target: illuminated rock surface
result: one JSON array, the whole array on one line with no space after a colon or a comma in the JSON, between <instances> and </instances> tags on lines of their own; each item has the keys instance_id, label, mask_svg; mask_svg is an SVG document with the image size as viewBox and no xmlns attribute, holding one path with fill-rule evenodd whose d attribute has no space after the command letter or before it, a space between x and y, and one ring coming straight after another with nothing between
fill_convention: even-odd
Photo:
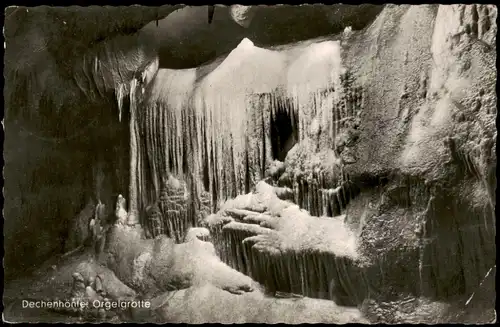
<instances>
[{"instance_id":1,"label":"illuminated rock surface","mask_svg":"<svg viewBox=\"0 0 500 327\"><path fill-rule=\"evenodd\" d=\"M193 69L162 68L153 46L122 48L119 40L94 47L74 69L76 87L64 95L77 101L112 94L107 104L93 101L89 109L112 107L99 130L80 146L65 144L67 149L81 149L78 163L95 150L97 154L87 165L92 172L76 181L69 173L45 182L62 185L53 196L67 217L82 211L75 221L67 219L67 228L36 219L25 225L41 231L30 244L42 244L54 235L72 234L64 248L73 249L91 233L85 227L95 202L112 209L118 193L124 193L128 204L120 223L103 220L106 241L91 249L98 257L71 258L96 271L83 279L104 275L103 283L121 297L128 289L139 297L153 298L158 310L153 314L135 313L136 320L158 319L163 322L448 322L490 322L496 318L493 308L495 263L496 115L496 7L488 5L386 5L371 23L360 29L341 28L342 33L285 45L265 46L247 34L236 42L229 52ZM19 65L15 81L62 83L62 76L39 75L47 79L24 78ZM107 67L104 52L117 48L115 55L133 58ZM56 98L57 88L31 100L45 104ZM42 201L26 194L16 200L19 208L29 201L41 206ZM69 282L77 264L53 277ZM41 254L56 248L49 243L32 251ZM59 137L66 137L70 131L55 128ZM56 147L45 146L46 153L58 152ZM93 119L74 112L75 119ZM7 241L10 248L17 242L15 236ZM15 214L14 201L6 214ZM84 185L85 195L74 195ZM15 88L6 94L16 99ZM46 66L57 65L53 57ZM61 162L56 168L68 170ZM24 225L26 214L19 214Z\"/></svg>"}]
</instances>

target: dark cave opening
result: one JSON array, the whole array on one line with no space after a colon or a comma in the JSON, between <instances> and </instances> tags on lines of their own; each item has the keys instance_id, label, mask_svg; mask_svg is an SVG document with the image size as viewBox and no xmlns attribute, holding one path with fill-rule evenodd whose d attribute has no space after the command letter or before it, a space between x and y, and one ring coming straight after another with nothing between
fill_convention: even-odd
<instances>
[{"instance_id":1,"label":"dark cave opening","mask_svg":"<svg viewBox=\"0 0 500 327\"><path fill-rule=\"evenodd\" d=\"M284 161L288 152L297 142L299 138L298 135L298 129L296 125L297 120L295 116L294 111L290 102L286 100L278 100L275 115L271 115L271 141L272 155L274 160Z\"/></svg>"}]
</instances>

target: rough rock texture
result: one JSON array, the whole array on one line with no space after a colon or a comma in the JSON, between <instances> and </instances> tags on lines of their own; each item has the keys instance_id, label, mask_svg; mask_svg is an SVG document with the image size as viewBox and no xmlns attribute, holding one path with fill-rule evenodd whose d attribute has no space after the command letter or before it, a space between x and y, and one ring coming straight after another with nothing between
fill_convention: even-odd
<instances>
[{"instance_id":1,"label":"rough rock texture","mask_svg":"<svg viewBox=\"0 0 500 327\"><path fill-rule=\"evenodd\" d=\"M496 107L492 102L483 106L471 106L473 101L496 96L493 88L496 72L493 59L494 50L486 44L494 39L494 27L483 35L465 32L467 24L473 24L476 10L496 16L496 8L481 5L435 6L388 7L377 19L365 35L373 34L388 45L376 44L366 53L357 40L351 40L344 57L348 61L356 52L368 56L377 53L376 60L352 60L352 70L365 80L364 87L368 89L366 103L375 110L366 110L361 117L361 133L354 151L359 160L345 169L353 181L360 175L385 178L386 185L379 188L380 195L372 199L372 206L364 216L363 229L365 249L374 258L376 251L388 254L387 261L403 260L407 253L407 276L394 274L408 283L418 271L420 283L420 295L443 298L457 294L469 294L473 292L488 269L493 266L495 254L494 239L495 222L493 218L494 200L490 195L496 184L493 169L496 165L496 159L488 154L494 149ZM411 233L411 228L423 222L422 232ZM419 247L414 243L417 237L422 237ZM352 215L350 221L359 221L359 216ZM386 285L381 281L379 289L387 289ZM480 151L479 144L489 144ZM369 242L381 242L377 245L369 246ZM394 33L395 26L400 26L398 33ZM376 85L391 85L388 89ZM362 212L361 200L357 211ZM470 118L457 119L462 115ZM387 78L394 82L388 84Z\"/></svg>"},{"instance_id":2,"label":"rough rock texture","mask_svg":"<svg viewBox=\"0 0 500 327\"><path fill-rule=\"evenodd\" d=\"M100 261L115 272L116 276L127 285L150 297L163 291L177 290L208 283L232 292L249 291L256 287L255 283L248 277L228 267L217 258L212 244L196 239L191 239L188 243L176 244L172 239L162 236L152 239L145 239L143 230L138 226L126 226L117 223L110 229L106 239L106 245L103 252L99 254Z\"/></svg>"},{"instance_id":3,"label":"rough rock texture","mask_svg":"<svg viewBox=\"0 0 500 327\"><path fill-rule=\"evenodd\" d=\"M236 5L232 5L230 8L230 12L231 16L234 20L236 22L241 26L244 27L248 27L250 24L252 19L255 14L254 10L253 12L251 6Z\"/></svg>"},{"instance_id":4,"label":"rough rock texture","mask_svg":"<svg viewBox=\"0 0 500 327\"><path fill-rule=\"evenodd\" d=\"M6 284L4 296L4 320L11 322L61 322L72 323L86 321L127 322L179 323L234 322L248 322L265 323L269 322L308 323L322 322L331 323L367 322L356 309L339 307L334 302L304 298L269 298L257 289L252 292L229 292L209 283L205 283L184 289L162 292L157 296L149 297L133 290L121 282L110 269L96 263L86 254L69 257L52 266L39 269L33 279ZM91 297L106 297L113 301L136 299L150 301L151 309L108 310L104 319L102 311L86 310L75 312L62 312L58 310L35 309L31 310L21 309L23 299L52 301L58 299L65 299L73 295L78 295L83 299ZM103 288L99 292L99 282Z\"/></svg>"},{"instance_id":5,"label":"rough rock texture","mask_svg":"<svg viewBox=\"0 0 500 327\"><path fill-rule=\"evenodd\" d=\"M334 299L337 304L356 304L363 299L366 293L362 272L363 260L358 256L356 235L344 225L342 218L313 217L292 203L280 200L274 192L274 188L264 182L260 182L256 187L255 193L240 196L225 203L220 212L206 218L205 223L212 233L216 248L220 257L232 267L250 276L264 285L269 293L284 292L325 299Z\"/></svg>"},{"instance_id":6,"label":"rough rock texture","mask_svg":"<svg viewBox=\"0 0 500 327\"><path fill-rule=\"evenodd\" d=\"M354 305L376 300L374 306L404 306L404 299L422 297L451 304L482 295L487 304L478 311L490 308L492 294L480 289L495 263L496 115L496 6L476 5L387 5L374 22L359 32L346 28L343 34L277 47L258 47L247 37L228 54L198 68L180 70L162 69L149 46L137 46L138 34L126 46L114 39L94 46L72 65L74 82L61 99L51 86L64 84L63 73L51 75L42 69L31 72L17 65L8 74L18 87L6 90L12 112L36 117L35 124L51 136L66 137L74 130L46 124L48 114L43 111L29 112L30 103L53 109L68 119L92 120L100 101L87 105L87 117L67 109L68 100L83 102L104 92L116 92L118 118L129 107L129 134L116 153L106 156L97 128L89 140L81 141L82 148L96 151L109 180L114 168L127 161L129 178L106 186L102 196L106 198L128 183L129 201L127 223L136 227L118 225L110 229L102 260L128 285L145 293L200 286L207 281L235 293L248 291L253 278L262 282L270 292L285 292L334 299L339 303ZM70 187L65 184L58 189L69 198L67 211L78 212L90 196L100 200L100 190L76 200L74 189L99 190L103 182L98 171ZM191 235L183 245L163 236L147 240L137 223L142 221L149 238L165 233L182 241L189 226L196 226L208 207L217 214L205 218L216 247ZM63 234L67 228L49 227L45 220L36 219L30 228L42 227L37 243ZM183 183L183 192L174 187L162 198L162 181L170 173ZM34 84L46 84L46 92L31 96L16 92ZM107 62L106 49L112 49L119 48L111 62L118 64L108 71L97 58ZM39 59L55 71L56 60L42 50ZM387 310L388 321L406 320L392 310ZM18 232L8 241L9 247L26 232ZM242 272L233 271L216 257L217 252L226 263ZM93 161L81 160L81 166L95 167ZM38 252L46 254L55 247L42 247ZM201 268L211 267L209 276L199 272ZM271 183L263 193L262 178ZM121 139L108 136L104 145ZM44 37L39 43L28 45L43 48ZM8 214L16 216L18 212L11 207ZM108 128L121 130L110 122ZM76 166L76 159L67 164Z\"/></svg>"},{"instance_id":7,"label":"rough rock texture","mask_svg":"<svg viewBox=\"0 0 500 327\"><path fill-rule=\"evenodd\" d=\"M72 246L63 244L74 219L92 197L95 203L100 201L111 207L117 194L121 193L131 200L131 223L136 223L143 213L136 206L136 196L128 197L127 187L136 181L127 174L132 171L129 152L140 151L134 147L129 136L129 126L123 122L129 119L130 102L136 99L132 86L138 86L138 91L153 78L159 63L169 67L183 66L194 67L232 49L247 33L231 17L228 7L218 6L212 24L207 23L206 7L166 6L158 7L101 7L97 6L83 7L8 7L5 11L5 37L6 41L5 68L6 87L4 92L6 117L5 170L7 178L5 187L7 244L6 273L11 276L29 269L49 256ZM306 39L331 32L331 19L326 17L326 12L343 10L339 6L303 7L299 13L294 6L266 7L259 8L258 21L248 33L266 44L274 44ZM357 28L363 27L380 11L381 6L349 7L347 20L343 21L340 14L334 21L340 25L352 22L353 15L364 17ZM91 183L96 166L100 169L103 176L98 183ZM15 257L37 252L35 258L18 261ZM311 17L315 17L316 28L302 28ZM34 237L28 235L30 230L41 231ZM295 24L291 24L284 17L290 18ZM281 33L284 26L288 33Z\"/></svg>"},{"instance_id":8,"label":"rough rock texture","mask_svg":"<svg viewBox=\"0 0 500 327\"><path fill-rule=\"evenodd\" d=\"M154 238L160 235L166 235L179 243L183 242L187 232L191 227L198 226L200 220L210 213L210 201L203 193L198 197L194 198L188 189L186 183L171 175L167 178L165 178L159 191L156 202L146 208L144 221L145 225L145 231L148 238Z\"/></svg>"},{"instance_id":9,"label":"rough rock texture","mask_svg":"<svg viewBox=\"0 0 500 327\"><path fill-rule=\"evenodd\" d=\"M334 324L355 323L368 323L356 309L340 307L331 301L304 298L298 299L282 299L270 298L259 292L247 293L236 297L213 286L208 285L201 288L192 288L180 291L172 295L167 305L158 310L158 314L166 323L189 323L193 324L202 323L266 323L270 324L277 323L297 324L302 323L330 323Z\"/></svg>"},{"instance_id":10,"label":"rough rock texture","mask_svg":"<svg viewBox=\"0 0 500 327\"><path fill-rule=\"evenodd\" d=\"M95 293L114 301L131 299L136 297L137 293L120 281L112 271L93 260L93 254L86 252L58 258L52 258L34 271L32 275L5 284L4 295L4 320L11 322L46 322L50 323L59 322L82 322L83 315L87 315L86 319L95 319L98 312L78 311L78 312L42 309L27 310L22 308L22 300L37 301L45 301L70 300L74 296L84 299L89 296L95 296ZM86 292L89 285L94 291Z\"/></svg>"},{"instance_id":11,"label":"rough rock texture","mask_svg":"<svg viewBox=\"0 0 500 327\"><path fill-rule=\"evenodd\" d=\"M146 91L143 114L139 119L145 138L144 147L148 156L142 166L151 168L150 176L145 175L146 183L158 187L162 177L171 171L190 180L194 190L205 190L212 195L214 209L223 200L249 191L252 186L264 177L267 165L273 161L273 157L283 157L286 153L282 148L291 148L299 137L296 132L306 128L307 119L298 120L296 110L307 112L308 107L301 103L301 109L297 108L299 97L306 96L311 92L322 91L330 85L337 84L336 77L340 70L340 50L338 42L330 41L297 45L283 50L270 50L256 47L250 40L244 39L239 46L223 59L198 69L182 70L160 70L153 84ZM238 79L234 73L237 66L244 79ZM319 73L326 70L332 71L325 76ZM232 96L225 98L221 96L226 93ZM287 130L283 131L276 126L282 126Z\"/></svg>"},{"instance_id":12,"label":"rough rock texture","mask_svg":"<svg viewBox=\"0 0 500 327\"><path fill-rule=\"evenodd\" d=\"M65 244L65 251L69 251L83 245L86 240L90 237L91 233L89 226L90 222L95 216L95 204L91 201L85 206L85 207L71 223L71 227L69 229L69 235L68 239Z\"/></svg>"},{"instance_id":13,"label":"rough rock texture","mask_svg":"<svg viewBox=\"0 0 500 327\"><path fill-rule=\"evenodd\" d=\"M314 216L339 216L358 233L358 254L368 259L369 286L363 296L389 301L408 296L447 300L456 296L467 296L476 290L482 278L494 264L495 253L494 234L495 226L494 211L496 128L494 47L497 7L485 5L436 5L402 6L388 5L373 23L362 31L348 30L335 37L268 49L257 47L246 38L228 55L203 67L187 70L161 70L149 89L145 109L152 122L145 125L145 132L160 138L160 142L147 145L156 161L163 154L158 170L160 177L169 166L198 183L197 188L211 192L215 210L226 200L248 192L268 173L277 187L283 187L282 196L287 197ZM248 272L240 244L254 233L263 235L255 239L263 243L284 242L274 240L277 221L264 206L250 208L253 213L233 211L227 217L215 218L212 234L218 244L227 244L231 235L230 254L222 254L237 269ZM261 224L250 229L232 221L234 216ZM273 177L275 159L285 162L278 177Z\"/></svg>"},{"instance_id":14,"label":"rough rock texture","mask_svg":"<svg viewBox=\"0 0 500 327\"><path fill-rule=\"evenodd\" d=\"M70 237L72 221L91 199L111 205L113 196L124 191L128 178L122 176L127 169L128 149L121 142L129 132L116 119L119 109L113 99L115 90L124 83L126 88L130 79L156 58L155 47L146 36L136 31L152 20L163 17L175 9L171 6L159 8L109 8L90 7L82 13L78 7L60 8L43 6L34 8L22 7L11 7L6 10L5 97L5 114L6 136L5 150L6 164L5 206L6 226L6 272L9 276L25 270L72 245L65 245L63 239ZM104 177L97 184L97 166ZM26 258L22 261L18 260L19 255ZM35 235L29 235L33 231L40 231Z\"/></svg>"}]
</instances>

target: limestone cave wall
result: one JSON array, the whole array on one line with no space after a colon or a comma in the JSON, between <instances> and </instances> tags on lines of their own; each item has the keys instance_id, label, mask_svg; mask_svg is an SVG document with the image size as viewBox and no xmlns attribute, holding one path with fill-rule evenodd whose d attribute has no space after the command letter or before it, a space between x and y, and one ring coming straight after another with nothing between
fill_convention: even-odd
<instances>
[{"instance_id":1,"label":"limestone cave wall","mask_svg":"<svg viewBox=\"0 0 500 327\"><path fill-rule=\"evenodd\" d=\"M163 15L146 9L138 21L110 24L67 52L55 51L62 44L49 42L69 31L43 25L39 32L40 42L23 43L19 38L45 19L64 27L70 19L46 8L34 15L20 8L28 24L9 29L6 61L8 85L6 89L5 194L6 268L11 275L39 263L52 254L73 249L87 239L87 226L98 202L104 203L112 220L118 193L128 200L128 223L144 225L148 239L164 234L182 244L190 227L207 226L218 255L228 265L262 283L269 292L286 292L327 299L346 305L362 305L368 299L391 301L406 295L443 299L472 294L495 264L496 144L496 5L468 5L386 5L371 23L327 36L272 46L245 36L231 51L194 68L178 69L161 67L156 40L137 29ZM14 58L27 46L38 56ZM112 34L119 29L128 31L128 36ZM78 19L67 29L78 30ZM17 259L30 252L29 261Z\"/></svg>"},{"instance_id":2,"label":"limestone cave wall","mask_svg":"<svg viewBox=\"0 0 500 327\"><path fill-rule=\"evenodd\" d=\"M495 69L496 7L484 5L422 5L418 6L387 6L371 25L360 31L345 30L340 35L278 47L260 48L246 38L229 54L196 69L175 70L161 69L145 93L138 118L142 138L140 144L139 203L144 208L159 202L163 178L171 174L187 183L187 193L193 198L209 195L211 211L228 218L214 231L220 253L234 268L243 272L265 269L259 255L240 247L253 237L267 232L254 229L244 221L268 209L245 208L251 212L234 214L224 209L225 201L255 190L256 183L264 179L288 195L288 199L314 216L340 218L355 230L359 239L359 254L368 259L361 273L355 273L361 265L332 258L328 261L351 272L339 275L347 303L361 304L370 289L370 296L387 299L409 294L441 299L474 292L485 275L495 264L495 178L496 116ZM266 268L276 272L276 282L269 281L269 272L261 282L290 291L278 278L287 264L278 262ZM320 269L308 255L295 253L306 276ZM298 288L305 295L330 293L326 282L320 286ZM182 216L165 214L163 219L180 223ZM191 227L205 223L189 217ZM242 256L259 267L239 262ZM360 294L352 285L364 285ZM234 216L244 226L233 224Z\"/></svg>"}]
</instances>

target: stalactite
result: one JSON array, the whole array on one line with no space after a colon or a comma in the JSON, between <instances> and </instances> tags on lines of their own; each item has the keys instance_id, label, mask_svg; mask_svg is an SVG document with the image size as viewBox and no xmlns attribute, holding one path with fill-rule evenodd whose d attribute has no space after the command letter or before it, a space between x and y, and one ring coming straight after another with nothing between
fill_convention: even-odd
<instances>
[{"instance_id":1,"label":"stalactite","mask_svg":"<svg viewBox=\"0 0 500 327\"><path fill-rule=\"evenodd\" d=\"M120 123L122 119L123 105L124 89L124 85L123 84L119 84L117 88L116 94L119 111L119 121Z\"/></svg>"},{"instance_id":2,"label":"stalactite","mask_svg":"<svg viewBox=\"0 0 500 327\"><path fill-rule=\"evenodd\" d=\"M137 111L136 95L137 81L138 80L134 79L130 82L130 123L129 121L130 129L130 171L129 194L129 202L128 219L127 223L131 225L138 223L139 214L138 193L138 159L138 143L137 118L136 119Z\"/></svg>"},{"instance_id":3,"label":"stalactite","mask_svg":"<svg viewBox=\"0 0 500 327\"><path fill-rule=\"evenodd\" d=\"M240 203L242 207L230 207L206 220L214 236L215 243L222 260L232 267L250 276L264 285L269 292L282 292L327 299L335 299L339 304L348 305L356 305L363 299L366 291L365 277L361 271L360 264L352 257L336 251L334 245L329 245L323 250L314 246L315 242L306 237L307 241L303 244L297 239L293 239L291 230L295 230L295 223L290 221L296 219L306 219L303 223L311 227L316 226L307 219L321 219L293 211L277 218L265 213L260 213L261 209L235 199L235 204ZM283 231L285 238L281 238L279 231L266 227L280 226L285 229L283 224L271 222L276 219L293 224L290 231ZM320 220L327 225L319 227L323 232L325 228L338 229L338 223L328 219ZM273 190L272 186L268 188L259 183L256 192L264 192ZM272 200L270 194L264 197L271 203L281 200ZM327 240L322 238L317 241L322 244ZM266 212L266 207L261 210Z\"/></svg>"},{"instance_id":4,"label":"stalactite","mask_svg":"<svg viewBox=\"0 0 500 327\"><path fill-rule=\"evenodd\" d=\"M272 120L281 114L289 118L294 140L309 138L310 117L318 116L324 129L330 132L331 145L342 127L338 123L349 114L333 106L341 102L338 93L342 89L339 78L341 65L338 43L332 41L317 43L305 48L299 56L290 61L286 58L286 54L256 47L248 40L244 40L216 69L198 81L196 70L160 70L147 92L148 96L141 109L140 133L145 139L139 144L130 143L136 147L138 163L131 162L131 174L139 169L140 183L133 187L139 194L140 204L135 204L137 208L145 207L158 200L163 178L171 174L187 182L190 193L197 193L206 189L211 195L211 210L215 211L224 200L247 192L260 180L265 177L266 168L273 162L272 137ZM293 176L295 201L315 215L339 214L347 199L340 201L341 195L327 192L319 175L310 180ZM194 217L186 217L160 208L164 217L167 212L175 218L165 220L162 227L178 239L189 224L194 224ZM349 116L355 108L355 96L351 95L350 103ZM245 266L254 259L243 261L239 261L238 266ZM150 174L141 175L146 166L150 168ZM151 193L146 194L146 188L155 188ZM219 252L224 252L221 246L215 245ZM239 237L231 243L242 243ZM190 194L196 198L199 194Z\"/></svg>"}]
</instances>

